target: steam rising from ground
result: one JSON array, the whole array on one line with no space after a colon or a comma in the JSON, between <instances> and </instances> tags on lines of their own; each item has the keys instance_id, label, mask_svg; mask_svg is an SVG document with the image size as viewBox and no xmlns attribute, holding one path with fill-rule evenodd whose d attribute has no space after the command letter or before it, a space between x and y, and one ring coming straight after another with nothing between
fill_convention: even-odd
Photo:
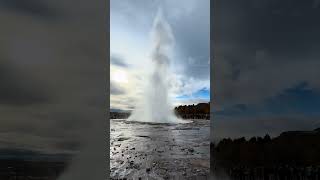
<instances>
[{"instance_id":1,"label":"steam rising from ground","mask_svg":"<svg viewBox=\"0 0 320 180\"><path fill-rule=\"evenodd\" d=\"M154 20L153 27L151 32L152 40L152 48L151 57L153 68L152 72L147 79L147 83L145 88L144 93L136 107L131 116L128 120L135 121L151 122L164 123L181 123L186 122L179 119L174 115L168 95L168 83L170 59L170 55L173 48L174 42L174 37L170 26L164 17L161 9L159 9L157 14Z\"/></svg>"}]
</instances>

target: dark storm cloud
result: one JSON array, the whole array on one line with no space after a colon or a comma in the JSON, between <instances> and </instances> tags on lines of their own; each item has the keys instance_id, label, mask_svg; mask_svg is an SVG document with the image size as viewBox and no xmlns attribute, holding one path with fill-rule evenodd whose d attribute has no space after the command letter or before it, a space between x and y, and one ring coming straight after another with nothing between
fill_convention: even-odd
<instances>
[{"instance_id":1,"label":"dark storm cloud","mask_svg":"<svg viewBox=\"0 0 320 180\"><path fill-rule=\"evenodd\" d=\"M79 150L82 144L78 142L70 141L66 141L68 142L60 142L56 143L56 147L59 149L64 149L74 151Z\"/></svg>"},{"instance_id":2,"label":"dark storm cloud","mask_svg":"<svg viewBox=\"0 0 320 180\"><path fill-rule=\"evenodd\" d=\"M313 3L314 1L313 6L314 8L318 8L320 4L320 1L318 0L314 0Z\"/></svg>"},{"instance_id":3,"label":"dark storm cloud","mask_svg":"<svg viewBox=\"0 0 320 180\"><path fill-rule=\"evenodd\" d=\"M320 81L315 78L320 75L318 70L320 67L320 37L318 32L320 31L320 25L317 20L320 18L320 13L319 9L313 7L313 1L240 1L231 0L223 1L216 1L215 7L214 42L214 72L216 100L218 104L255 103L274 96L280 93L284 90L304 81L308 82L312 88L319 90Z\"/></svg>"},{"instance_id":4,"label":"dark storm cloud","mask_svg":"<svg viewBox=\"0 0 320 180\"><path fill-rule=\"evenodd\" d=\"M282 132L286 131L290 131L305 130L307 131L315 129L320 126L320 121L316 118L310 118L300 117L297 115L290 115L292 116L276 117L259 117L259 119L255 118L229 118L217 117L214 123L212 136L212 140L218 141L222 138L229 137L234 138L243 137L250 138L254 136L263 136L267 134L271 136L279 136Z\"/></svg>"},{"instance_id":5,"label":"dark storm cloud","mask_svg":"<svg viewBox=\"0 0 320 180\"><path fill-rule=\"evenodd\" d=\"M209 36L210 32L210 10L208 1L200 1L195 4L193 12L188 16L182 17L177 20L172 20L171 23L173 30L174 35L177 42L177 48L182 52L183 56L180 61L186 69L184 74L189 77L192 77L196 79L209 79L209 68L210 46L210 40Z\"/></svg>"},{"instance_id":6,"label":"dark storm cloud","mask_svg":"<svg viewBox=\"0 0 320 180\"><path fill-rule=\"evenodd\" d=\"M60 13L55 11L58 11L49 6L45 1L37 0L30 0L26 1L22 0L0 0L0 8L4 8L10 10L11 10L17 13L21 13L23 14L35 16L38 18L51 18L58 17L56 16Z\"/></svg>"},{"instance_id":7,"label":"dark storm cloud","mask_svg":"<svg viewBox=\"0 0 320 180\"><path fill-rule=\"evenodd\" d=\"M50 99L51 98L46 89L45 89L33 79L28 79L26 74L22 74L16 70L8 63L1 61L0 64L0 84L1 82L0 91L0 104L5 105L10 105L17 106L37 104L45 103L49 103Z\"/></svg>"}]
</instances>

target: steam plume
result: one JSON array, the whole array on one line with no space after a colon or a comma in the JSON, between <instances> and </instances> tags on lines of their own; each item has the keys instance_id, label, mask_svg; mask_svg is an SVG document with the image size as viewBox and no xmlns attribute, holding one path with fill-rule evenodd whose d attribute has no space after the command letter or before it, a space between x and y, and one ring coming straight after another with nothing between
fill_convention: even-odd
<instances>
[{"instance_id":1,"label":"steam plume","mask_svg":"<svg viewBox=\"0 0 320 180\"><path fill-rule=\"evenodd\" d=\"M128 120L148 122L167 123L181 123L185 121L180 120L174 115L168 95L168 83L169 71L168 71L171 59L170 58L170 54L173 48L174 42L174 37L170 26L164 17L161 9L159 9L156 16L154 20L153 27L151 32L152 40L152 46L151 59L153 67L152 73L147 78L147 85L144 92L145 92L144 96L141 98L139 103L134 110L132 116Z\"/></svg>"}]
</instances>

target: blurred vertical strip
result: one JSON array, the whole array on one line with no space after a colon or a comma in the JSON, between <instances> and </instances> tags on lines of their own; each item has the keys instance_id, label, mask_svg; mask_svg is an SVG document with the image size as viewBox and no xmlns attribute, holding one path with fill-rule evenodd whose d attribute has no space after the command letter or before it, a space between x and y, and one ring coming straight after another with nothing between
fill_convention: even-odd
<instances>
[{"instance_id":1,"label":"blurred vertical strip","mask_svg":"<svg viewBox=\"0 0 320 180\"><path fill-rule=\"evenodd\" d=\"M101 180L109 177L109 95L109 0L99 0L90 1L81 0L0 0L0 19L1 23L0 50L0 112L1 116L0 129L0 150L9 149L9 153L15 152L10 149L18 149L22 152L38 152L48 155L65 154L72 156L72 160L59 178L64 179L94 179ZM34 160L41 156L35 153L31 156L37 156ZM64 162L64 158L57 158L58 161ZM23 159L22 155L14 158ZM25 172L31 176L33 172ZM38 169L34 172L43 172Z\"/></svg>"},{"instance_id":2,"label":"blurred vertical strip","mask_svg":"<svg viewBox=\"0 0 320 180\"><path fill-rule=\"evenodd\" d=\"M213 143L214 125L214 116L213 111L214 113L214 108L215 100L214 102L215 95L214 90L215 92L214 83L214 38L214 11L215 13L214 6L215 0L211 1L210 2L210 57L209 61L210 65L210 176L211 180L213 178L214 166L214 161L213 146L212 148Z\"/></svg>"}]
</instances>

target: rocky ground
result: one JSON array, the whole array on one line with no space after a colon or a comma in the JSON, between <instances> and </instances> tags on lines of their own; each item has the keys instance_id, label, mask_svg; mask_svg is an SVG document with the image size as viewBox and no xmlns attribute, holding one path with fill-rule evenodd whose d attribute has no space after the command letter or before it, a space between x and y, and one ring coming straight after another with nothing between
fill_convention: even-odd
<instances>
[{"instance_id":1,"label":"rocky ground","mask_svg":"<svg viewBox=\"0 0 320 180\"><path fill-rule=\"evenodd\" d=\"M110 133L111 137L110 142L110 173L111 179L185 179L209 179L210 161L210 145L209 141L210 133L210 124L209 120L195 120L191 123L183 124L159 124L135 122L131 122L124 120L111 120L110 124L111 128Z\"/></svg>"}]
</instances>

